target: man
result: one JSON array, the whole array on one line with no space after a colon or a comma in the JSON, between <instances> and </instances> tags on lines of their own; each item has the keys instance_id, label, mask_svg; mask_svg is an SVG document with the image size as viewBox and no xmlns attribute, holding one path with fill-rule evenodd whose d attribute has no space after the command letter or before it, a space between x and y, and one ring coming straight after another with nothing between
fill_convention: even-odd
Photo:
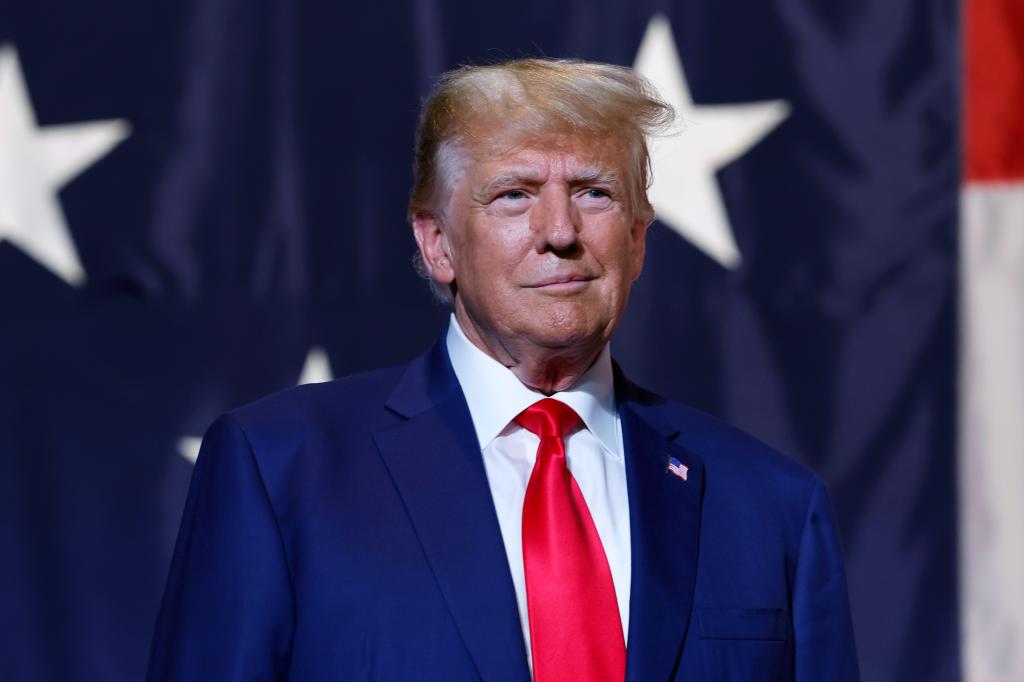
<instances>
[{"instance_id":1,"label":"man","mask_svg":"<svg viewBox=\"0 0 1024 682\"><path fill-rule=\"evenodd\" d=\"M494 66L466 67L446 75L425 105L419 129L410 215L422 270L454 309L449 328L436 345L408 366L286 391L230 413L211 426L196 467L156 633L148 677L152 680L530 680L756 680L844 681L858 678L840 550L825 493L818 478L729 426L635 387L613 366L607 346L643 264L646 228L654 217L645 192L648 181L647 136L667 126L672 114L639 76L622 67L570 61L522 60Z\"/></svg>"}]
</instances>

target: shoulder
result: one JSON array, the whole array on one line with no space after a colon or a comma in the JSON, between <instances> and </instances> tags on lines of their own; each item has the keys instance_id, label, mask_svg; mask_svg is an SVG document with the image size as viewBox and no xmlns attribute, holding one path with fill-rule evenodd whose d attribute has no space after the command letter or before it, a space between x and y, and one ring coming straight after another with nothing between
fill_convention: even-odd
<instances>
[{"instance_id":1,"label":"shoulder","mask_svg":"<svg viewBox=\"0 0 1024 682\"><path fill-rule=\"evenodd\" d=\"M344 422L363 423L370 414L379 412L402 375L404 368L399 366L342 377L328 382L302 385L275 392L231 411L228 415L244 428L259 428L264 425L276 428L299 425L327 418Z\"/></svg>"},{"instance_id":2,"label":"shoulder","mask_svg":"<svg viewBox=\"0 0 1024 682\"><path fill-rule=\"evenodd\" d=\"M705 469L706 501L725 495L732 499L755 503L760 500L775 507L793 507L804 510L821 482L818 476L800 463L750 434L718 418L686 405L664 398L626 380L625 399L678 445L694 455L701 461Z\"/></svg>"},{"instance_id":3,"label":"shoulder","mask_svg":"<svg viewBox=\"0 0 1024 682\"><path fill-rule=\"evenodd\" d=\"M320 451L328 444L338 447L370 438L373 430L391 424L396 418L384 405L403 373L404 367L392 367L349 376L322 383L301 385L270 394L255 401L232 410L218 419L214 426L228 425L238 430L244 437L257 460L264 466L275 460L290 459L292 454L302 451Z\"/></svg>"},{"instance_id":4,"label":"shoulder","mask_svg":"<svg viewBox=\"0 0 1024 682\"><path fill-rule=\"evenodd\" d=\"M221 415L206 432L196 470L229 472L244 466L254 471L275 507L326 480L356 480L377 464L373 442L375 431L392 426L399 418L384 405L406 368L394 367L350 376L323 383L302 385L274 393Z\"/></svg>"}]
</instances>

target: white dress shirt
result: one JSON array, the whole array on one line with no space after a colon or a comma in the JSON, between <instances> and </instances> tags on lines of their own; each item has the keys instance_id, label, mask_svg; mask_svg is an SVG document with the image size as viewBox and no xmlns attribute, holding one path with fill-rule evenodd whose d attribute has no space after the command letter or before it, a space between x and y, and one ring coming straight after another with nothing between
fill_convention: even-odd
<instances>
[{"instance_id":1,"label":"white dress shirt","mask_svg":"<svg viewBox=\"0 0 1024 682\"><path fill-rule=\"evenodd\" d=\"M452 314L446 338L447 349L457 378L465 395L478 439L515 589L520 621L532 675L532 660L522 547L522 512L526 489L535 462L539 441L536 435L512 421L524 409L546 396L527 387L509 370L470 342ZM566 438L566 460L588 506L608 560L617 600L624 638L628 636L628 624L631 571L629 514L622 434L615 402L610 351L606 346L590 369L569 389L550 396L572 407L586 426Z\"/></svg>"}]
</instances>

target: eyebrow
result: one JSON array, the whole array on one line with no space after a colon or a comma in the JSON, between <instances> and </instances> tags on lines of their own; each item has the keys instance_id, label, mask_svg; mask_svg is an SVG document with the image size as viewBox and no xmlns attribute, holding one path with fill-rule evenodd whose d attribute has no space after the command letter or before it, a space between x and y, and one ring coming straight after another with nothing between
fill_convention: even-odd
<instances>
[{"instance_id":1,"label":"eyebrow","mask_svg":"<svg viewBox=\"0 0 1024 682\"><path fill-rule=\"evenodd\" d=\"M494 177L487 181L480 191L483 194L490 194L496 191L507 187L522 186L535 186L543 183L543 178L535 172L525 169L512 169ZM601 185L616 185L620 182L618 174L597 165L587 165L570 175L569 186L574 187L596 184Z\"/></svg>"},{"instance_id":2,"label":"eyebrow","mask_svg":"<svg viewBox=\"0 0 1024 682\"><path fill-rule=\"evenodd\" d=\"M576 186L594 184L613 185L618 184L619 180L618 174L600 166L594 165L584 167L584 168L574 175L570 183L572 186Z\"/></svg>"},{"instance_id":3,"label":"eyebrow","mask_svg":"<svg viewBox=\"0 0 1024 682\"><path fill-rule=\"evenodd\" d=\"M541 176L528 171L518 172L512 171L491 178L481 189L481 193L486 194L490 194L498 190L510 187L521 186L535 186L543 183Z\"/></svg>"}]
</instances>

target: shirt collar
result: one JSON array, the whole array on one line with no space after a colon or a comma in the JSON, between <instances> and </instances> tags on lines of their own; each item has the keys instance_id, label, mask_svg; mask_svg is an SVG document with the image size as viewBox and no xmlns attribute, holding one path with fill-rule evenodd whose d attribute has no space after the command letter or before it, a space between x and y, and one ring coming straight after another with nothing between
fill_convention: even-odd
<instances>
[{"instance_id":1,"label":"shirt collar","mask_svg":"<svg viewBox=\"0 0 1024 682\"><path fill-rule=\"evenodd\" d=\"M529 406L546 396L523 385L513 372L475 346L465 335L453 313L452 313L446 337L447 350L454 370L467 402L481 450L500 434L517 415ZM607 343L594 363L571 388L550 396L572 407L581 418L586 427L617 460L623 458L617 444L617 415L613 386L613 374L609 347Z\"/></svg>"}]
</instances>

